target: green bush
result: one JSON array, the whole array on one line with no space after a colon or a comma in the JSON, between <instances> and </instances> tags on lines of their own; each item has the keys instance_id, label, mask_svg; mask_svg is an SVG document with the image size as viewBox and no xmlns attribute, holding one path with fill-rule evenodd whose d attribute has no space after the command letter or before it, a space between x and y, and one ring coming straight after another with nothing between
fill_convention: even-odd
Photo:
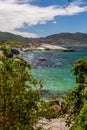
<instances>
[{"instance_id":1,"label":"green bush","mask_svg":"<svg viewBox=\"0 0 87 130\"><path fill-rule=\"evenodd\" d=\"M32 84L35 88L38 85L40 85L39 81L33 78L31 71L31 65L27 63L23 60L21 59L17 59L15 58L9 59L5 57L1 58L0 59L0 60L2 64L0 64L0 130L33 130L33 127L37 121L39 116L38 113L38 104L40 101L38 93L36 89L32 89ZM27 80L30 84L28 86L26 83Z\"/></svg>"},{"instance_id":2,"label":"green bush","mask_svg":"<svg viewBox=\"0 0 87 130\"><path fill-rule=\"evenodd\" d=\"M72 130L87 130L87 58L86 58L84 59L83 59L75 61L75 62L72 68L72 71L76 77L76 80L78 84L77 88L76 86L73 90L72 89L66 97L65 95L65 105L63 107L63 115L64 113L67 114L67 124L68 126L72 124L71 128L69 129Z\"/></svg>"}]
</instances>

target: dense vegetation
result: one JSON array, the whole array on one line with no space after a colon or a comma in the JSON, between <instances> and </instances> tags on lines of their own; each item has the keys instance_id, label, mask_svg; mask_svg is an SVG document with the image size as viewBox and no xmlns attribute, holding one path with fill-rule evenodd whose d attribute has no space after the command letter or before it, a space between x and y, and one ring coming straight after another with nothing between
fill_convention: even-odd
<instances>
[{"instance_id":1,"label":"dense vegetation","mask_svg":"<svg viewBox=\"0 0 87 130\"><path fill-rule=\"evenodd\" d=\"M52 101L46 103L40 99L37 89L39 85L39 89L42 85L41 81L37 81L32 75L31 70L31 65L19 57L7 58L7 55L9 51L9 49L4 46L1 46L0 49L4 51L4 56L0 57L0 130L33 130L35 125L40 117L53 118L57 118L61 113L64 117L65 114L67 118L66 122L68 126L72 125L71 126L70 130L87 130L87 58L75 61L74 66L73 64L72 71L75 76L76 76L76 80L78 84L79 85L69 92L69 94L64 96L64 102L62 105L62 111L61 109L56 102Z\"/></svg>"},{"instance_id":2,"label":"dense vegetation","mask_svg":"<svg viewBox=\"0 0 87 130\"><path fill-rule=\"evenodd\" d=\"M0 40L0 45L3 46L3 45L6 46L10 46L13 47L11 46L15 47L13 46L18 47L16 46L20 47L24 45L23 44L22 42L12 41L2 40L1 42Z\"/></svg>"},{"instance_id":3,"label":"dense vegetation","mask_svg":"<svg viewBox=\"0 0 87 130\"><path fill-rule=\"evenodd\" d=\"M76 80L78 84L78 86L73 89L69 94L67 97L66 95L65 106L63 109L63 113L66 113L67 115L67 125L71 125L71 126L70 130L87 130L87 58L86 58L84 59L83 59L75 61L74 66L73 64L72 71L75 76L76 76Z\"/></svg>"},{"instance_id":4,"label":"dense vegetation","mask_svg":"<svg viewBox=\"0 0 87 130\"><path fill-rule=\"evenodd\" d=\"M14 34L6 32L0 32L0 41L12 41L19 42L28 43L29 39L28 41L28 38L25 38L19 35Z\"/></svg>"},{"instance_id":5,"label":"dense vegetation","mask_svg":"<svg viewBox=\"0 0 87 130\"><path fill-rule=\"evenodd\" d=\"M1 46L0 49L4 51L4 56L1 56L0 59L0 130L32 130L36 128L36 127L34 127L40 117L44 117L48 118L57 117L57 112L53 112L53 110L54 109L50 108L50 105L49 101L47 104L46 102L41 100L39 96L38 89L42 88L42 82L37 80L32 76L31 69L31 65L29 64L21 58L17 56L16 56L12 58L7 58L7 54L9 51L9 49L4 46ZM40 130L40 128L38 128L36 129ZM52 107L54 104L51 105Z\"/></svg>"},{"instance_id":6,"label":"dense vegetation","mask_svg":"<svg viewBox=\"0 0 87 130\"><path fill-rule=\"evenodd\" d=\"M36 86L41 84L35 79L33 77L30 71L31 65L26 63L26 62L20 59L14 58L8 59L7 57L3 57L1 58L0 59L0 130L32 130L34 125L38 118L38 108L39 98L38 93L35 87L33 90L31 86ZM27 87L26 81L30 82L29 83L29 85Z\"/></svg>"}]
</instances>

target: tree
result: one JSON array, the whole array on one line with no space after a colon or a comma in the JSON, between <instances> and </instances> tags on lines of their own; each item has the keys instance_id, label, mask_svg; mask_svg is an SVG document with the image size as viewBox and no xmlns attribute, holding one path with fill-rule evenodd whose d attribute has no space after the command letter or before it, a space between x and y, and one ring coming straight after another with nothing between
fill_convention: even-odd
<instances>
[{"instance_id":1,"label":"tree","mask_svg":"<svg viewBox=\"0 0 87 130\"><path fill-rule=\"evenodd\" d=\"M38 113L38 105L40 101L38 93L36 89L37 88L32 89L32 86L36 87L38 84L40 87L40 82L33 78L31 71L31 65L24 61L23 59L19 58L12 58L8 59L8 58L4 56L5 57L0 58L0 130L33 130L33 127L34 125L37 121L39 116ZM26 81L28 81L28 86L26 82Z\"/></svg>"},{"instance_id":2,"label":"tree","mask_svg":"<svg viewBox=\"0 0 87 130\"><path fill-rule=\"evenodd\" d=\"M75 76L76 76L76 80L78 84L78 86L71 91L68 95L67 97L66 95L65 106L63 109L63 113L65 112L67 115L67 125L73 124L72 125L70 129L71 130L87 130L87 58L84 59L82 59L75 61L75 62L72 68L72 71Z\"/></svg>"}]
</instances>

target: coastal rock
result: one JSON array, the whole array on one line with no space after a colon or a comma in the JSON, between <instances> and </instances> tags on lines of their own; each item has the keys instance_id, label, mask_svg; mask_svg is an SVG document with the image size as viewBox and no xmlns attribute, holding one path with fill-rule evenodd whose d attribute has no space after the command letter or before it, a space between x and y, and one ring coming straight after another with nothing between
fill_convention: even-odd
<instances>
[{"instance_id":1,"label":"coastal rock","mask_svg":"<svg viewBox=\"0 0 87 130\"><path fill-rule=\"evenodd\" d=\"M49 99L54 96L49 90L45 89L38 89L38 93L40 97L40 98L44 98L44 97L48 99ZM52 102L52 104L53 104L53 103Z\"/></svg>"},{"instance_id":2,"label":"coastal rock","mask_svg":"<svg viewBox=\"0 0 87 130\"><path fill-rule=\"evenodd\" d=\"M33 68L52 68L63 67L63 63L62 62L64 61L61 61L61 58L66 58L63 54L63 57L60 57L62 56L58 53L54 53L50 52L45 51L47 52L43 52L40 56L39 54L41 53L32 53L34 54L30 53L28 54L30 55L24 55L24 57L23 57L27 62L31 63Z\"/></svg>"},{"instance_id":3,"label":"coastal rock","mask_svg":"<svg viewBox=\"0 0 87 130\"><path fill-rule=\"evenodd\" d=\"M11 58L15 55L19 55L20 53L17 49L13 48L12 47L7 55L8 58Z\"/></svg>"},{"instance_id":4,"label":"coastal rock","mask_svg":"<svg viewBox=\"0 0 87 130\"><path fill-rule=\"evenodd\" d=\"M0 57L3 57L4 55L3 51L1 49L0 51Z\"/></svg>"},{"instance_id":5,"label":"coastal rock","mask_svg":"<svg viewBox=\"0 0 87 130\"><path fill-rule=\"evenodd\" d=\"M59 113L61 111L61 107L59 105L55 105L51 107L53 111Z\"/></svg>"},{"instance_id":6,"label":"coastal rock","mask_svg":"<svg viewBox=\"0 0 87 130\"><path fill-rule=\"evenodd\" d=\"M11 48L11 50L12 54L19 55L20 53L17 49L13 48Z\"/></svg>"},{"instance_id":7,"label":"coastal rock","mask_svg":"<svg viewBox=\"0 0 87 130\"><path fill-rule=\"evenodd\" d=\"M66 126L66 122L64 121L67 121L63 118L53 119L50 120L43 118L40 120L39 121L37 125L37 127L41 127L45 130L68 130L71 128Z\"/></svg>"},{"instance_id":8,"label":"coastal rock","mask_svg":"<svg viewBox=\"0 0 87 130\"><path fill-rule=\"evenodd\" d=\"M40 51L45 51L43 50L52 51L59 51L59 52L63 51L66 52L73 51L75 50L71 49L57 45L48 44L44 43L41 44L35 47L33 44L31 47L28 47L22 48L22 51L28 52L37 50Z\"/></svg>"},{"instance_id":9,"label":"coastal rock","mask_svg":"<svg viewBox=\"0 0 87 130\"><path fill-rule=\"evenodd\" d=\"M8 57L6 58L12 58L13 56L13 54L11 50L10 50L6 56Z\"/></svg>"},{"instance_id":10,"label":"coastal rock","mask_svg":"<svg viewBox=\"0 0 87 130\"><path fill-rule=\"evenodd\" d=\"M70 50L64 47L54 45L46 44L42 43L44 44L41 44L41 48L44 48L44 50L53 50L58 51L62 51L67 50L65 51ZM37 49L38 51L38 48ZM40 51L40 48L39 49Z\"/></svg>"},{"instance_id":11,"label":"coastal rock","mask_svg":"<svg viewBox=\"0 0 87 130\"><path fill-rule=\"evenodd\" d=\"M22 60L20 59L15 58L17 59L15 59L13 60L20 63Z\"/></svg>"},{"instance_id":12,"label":"coastal rock","mask_svg":"<svg viewBox=\"0 0 87 130\"><path fill-rule=\"evenodd\" d=\"M3 63L4 62L0 61L0 65L3 65Z\"/></svg>"},{"instance_id":13,"label":"coastal rock","mask_svg":"<svg viewBox=\"0 0 87 130\"><path fill-rule=\"evenodd\" d=\"M40 56L39 61L46 61L46 58L42 57L41 58Z\"/></svg>"},{"instance_id":14,"label":"coastal rock","mask_svg":"<svg viewBox=\"0 0 87 130\"><path fill-rule=\"evenodd\" d=\"M68 50L63 50L63 52L75 52L77 50L71 49L66 49Z\"/></svg>"}]
</instances>

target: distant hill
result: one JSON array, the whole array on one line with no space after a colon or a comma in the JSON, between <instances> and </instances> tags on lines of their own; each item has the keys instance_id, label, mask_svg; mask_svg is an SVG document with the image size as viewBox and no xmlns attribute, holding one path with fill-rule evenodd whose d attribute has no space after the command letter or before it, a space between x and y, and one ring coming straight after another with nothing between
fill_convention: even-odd
<instances>
[{"instance_id":1,"label":"distant hill","mask_svg":"<svg viewBox=\"0 0 87 130\"><path fill-rule=\"evenodd\" d=\"M11 34L13 33L4 32L0 32L0 41L5 41L5 40L10 41L14 41L26 43L30 40L27 38L25 38L19 35Z\"/></svg>"},{"instance_id":2,"label":"distant hill","mask_svg":"<svg viewBox=\"0 0 87 130\"><path fill-rule=\"evenodd\" d=\"M61 45L78 45L87 44L87 34L83 33L78 33L80 32L76 33L64 33L56 34L46 37L47 40L52 41L53 39L53 42L57 44L58 43Z\"/></svg>"},{"instance_id":3,"label":"distant hill","mask_svg":"<svg viewBox=\"0 0 87 130\"><path fill-rule=\"evenodd\" d=\"M24 44L35 43L40 43L38 44L45 43L59 45L87 45L87 34L78 32L79 33L61 33L52 35L42 38L26 38L19 35L11 34L13 33L4 32L0 32L0 41L6 40L9 41L23 42Z\"/></svg>"}]
</instances>

